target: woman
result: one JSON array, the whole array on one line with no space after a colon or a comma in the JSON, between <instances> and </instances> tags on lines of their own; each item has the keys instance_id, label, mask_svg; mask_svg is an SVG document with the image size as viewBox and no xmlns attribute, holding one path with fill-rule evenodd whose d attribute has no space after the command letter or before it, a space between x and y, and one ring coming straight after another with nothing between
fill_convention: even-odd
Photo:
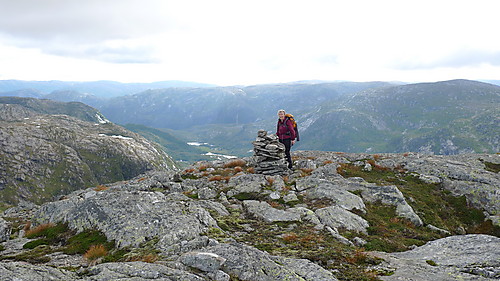
<instances>
[{"instance_id":1,"label":"woman","mask_svg":"<svg viewBox=\"0 0 500 281\"><path fill-rule=\"evenodd\" d=\"M295 144L296 135L295 132L292 121L288 119L285 115L285 110L282 109L278 111L278 115L279 119L278 120L276 134L278 137L280 142L285 145L285 152L288 163L288 168L292 170L292 161L290 152L291 146Z\"/></svg>"}]
</instances>

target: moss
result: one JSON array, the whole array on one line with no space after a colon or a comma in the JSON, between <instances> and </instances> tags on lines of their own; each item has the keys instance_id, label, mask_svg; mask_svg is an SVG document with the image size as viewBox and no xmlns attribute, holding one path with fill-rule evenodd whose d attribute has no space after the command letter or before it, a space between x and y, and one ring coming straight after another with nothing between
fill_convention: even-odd
<instances>
[{"instance_id":1,"label":"moss","mask_svg":"<svg viewBox=\"0 0 500 281\"><path fill-rule=\"evenodd\" d=\"M258 200L262 198L262 196L260 194L256 193L251 193L243 192L245 193L241 193L234 195L234 199L235 198L241 201L246 200Z\"/></svg>"},{"instance_id":2,"label":"moss","mask_svg":"<svg viewBox=\"0 0 500 281\"><path fill-rule=\"evenodd\" d=\"M20 254L14 255L0 256L0 260L7 260L22 261L27 262L32 264L36 264L45 263L50 261L50 258L46 256L46 255L56 251L47 245L41 245L29 251L24 252Z\"/></svg>"},{"instance_id":3,"label":"moss","mask_svg":"<svg viewBox=\"0 0 500 281\"><path fill-rule=\"evenodd\" d=\"M485 166L485 168L486 170L491 172L498 173L500 172L500 164L492 163L493 162L482 161Z\"/></svg>"},{"instance_id":4,"label":"moss","mask_svg":"<svg viewBox=\"0 0 500 281\"><path fill-rule=\"evenodd\" d=\"M432 266L437 266L438 265L435 261L431 260L426 260L426 263Z\"/></svg>"},{"instance_id":5,"label":"moss","mask_svg":"<svg viewBox=\"0 0 500 281\"><path fill-rule=\"evenodd\" d=\"M69 238L67 246L63 250L64 253L69 254L84 254L92 245L103 244L108 250L114 248L114 242L108 242L105 235L99 231L95 230L86 230L70 238Z\"/></svg>"},{"instance_id":6,"label":"moss","mask_svg":"<svg viewBox=\"0 0 500 281\"><path fill-rule=\"evenodd\" d=\"M23 245L23 249L33 249L41 245L49 245L50 243L50 241L49 240L44 238L45 239L39 239L28 242Z\"/></svg>"},{"instance_id":7,"label":"moss","mask_svg":"<svg viewBox=\"0 0 500 281\"><path fill-rule=\"evenodd\" d=\"M358 236L364 239L368 242L364 247L368 250L372 250L388 252L406 251L409 246L415 245L419 246L429 241L443 237L425 227L417 227L408 220L397 216L396 211L396 207L391 205L385 205L377 202L375 203L366 203L367 214L357 213L369 222L370 226L367 230L368 235L343 231L341 233L346 237L351 239Z\"/></svg>"}]
</instances>

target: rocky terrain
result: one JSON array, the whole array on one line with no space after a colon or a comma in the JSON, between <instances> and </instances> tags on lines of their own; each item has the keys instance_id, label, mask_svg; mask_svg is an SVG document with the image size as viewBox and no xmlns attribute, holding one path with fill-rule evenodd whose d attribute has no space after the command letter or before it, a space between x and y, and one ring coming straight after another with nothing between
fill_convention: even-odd
<instances>
[{"instance_id":1,"label":"rocky terrain","mask_svg":"<svg viewBox=\"0 0 500 281\"><path fill-rule=\"evenodd\" d=\"M3 212L0 227L1 248L0 257L0 275L3 280L309 280L489 280L500 278L499 173L500 154L470 154L454 156L433 156L414 153L396 154L360 154L308 151L293 151L294 170L284 174L271 176L255 173L255 158L247 158L223 161L199 162L182 171L151 171L132 179L75 191L59 200L39 205L24 203Z\"/></svg>"},{"instance_id":2,"label":"rocky terrain","mask_svg":"<svg viewBox=\"0 0 500 281\"><path fill-rule=\"evenodd\" d=\"M96 110L80 103L66 103L24 98L0 98L0 199L3 204L16 204L21 200L39 203L50 201L57 197L78 189L132 178L149 170L168 170L174 168L174 162L159 147L140 136L110 122Z\"/></svg>"}]
</instances>

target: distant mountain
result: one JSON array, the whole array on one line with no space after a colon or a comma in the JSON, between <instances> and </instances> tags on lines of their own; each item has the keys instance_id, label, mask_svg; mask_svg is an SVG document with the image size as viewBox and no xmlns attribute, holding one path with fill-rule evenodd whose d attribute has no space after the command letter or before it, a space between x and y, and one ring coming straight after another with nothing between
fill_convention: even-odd
<instances>
[{"instance_id":1,"label":"distant mountain","mask_svg":"<svg viewBox=\"0 0 500 281\"><path fill-rule=\"evenodd\" d=\"M299 147L303 149L314 149L353 152L401 152L410 151L440 154L452 154L472 152L498 152L500 148L500 87L480 82L464 80L453 80L434 83L423 83L391 87L382 89L372 89L348 96L340 103L326 103L302 117L304 123L309 124L303 131L303 139Z\"/></svg>"},{"instance_id":2,"label":"distant mountain","mask_svg":"<svg viewBox=\"0 0 500 281\"><path fill-rule=\"evenodd\" d=\"M55 91L75 91L81 93L93 94L94 95L101 98L108 98L132 94L144 91L150 89L155 89L175 87L212 87L216 85L182 81L164 81L148 83L123 83L112 81L71 82L67 81L33 81L11 80L0 80L0 96L6 96L5 92L13 92L21 90L35 90L43 95L51 93ZM37 97L35 96L23 96L24 97Z\"/></svg>"},{"instance_id":3,"label":"distant mountain","mask_svg":"<svg viewBox=\"0 0 500 281\"><path fill-rule=\"evenodd\" d=\"M28 97L41 98L45 95L40 91L35 89L18 89L20 90L15 90L4 92L0 92L0 96L23 97Z\"/></svg>"},{"instance_id":4,"label":"distant mountain","mask_svg":"<svg viewBox=\"0 0 500 281\"><path fill-rule=\"evenodd\" d=\"M93 107L99 107L105 100L104 98L100 98L93 94L85 93L81 93L76 91L72 91L66 90L68 91L54 91L51 93L43 96L43 98L52 100L56 101L67 102L80 102L89 105Z\"/></svg>"},{"instance_id":5,"label":"distant mountain","mask_svg":"<svg viewBox=\"0 0 500 281\"><path fill-rule=\"evenodd\" d=\"M274 117L278 109L284 108L288 111L293 112L316 106L326 101L334 100L344 95L375 87L386 87L392 84L381 82L355 83L348 82L340 83L310 84L284 84L262 85L242 87L188 88L173 88L154 90L150 90L140 93L123 97L118 97L110 100L103 106L99 108L104 115L114 122L121 124L131 123L144 125L157 128L165 128L185 130L199 125L218 124L248 124Z\"/></svg>"},{"instance_id":6,"label":"distant mountain","mask_svg":"<svg viewBox=\"0 0 500 281\"><path fill-rule=\"evenodd\" d=\"M173 168L176 163L155 144L134 133L107 121L97 110L80 103L66 103L26 98L2 97L0 101L0 200L3 204L15 204L21 199L38 203L44 202L77 189L128 179L150 170L168 170Z\"/></svg>"}]
</instances>

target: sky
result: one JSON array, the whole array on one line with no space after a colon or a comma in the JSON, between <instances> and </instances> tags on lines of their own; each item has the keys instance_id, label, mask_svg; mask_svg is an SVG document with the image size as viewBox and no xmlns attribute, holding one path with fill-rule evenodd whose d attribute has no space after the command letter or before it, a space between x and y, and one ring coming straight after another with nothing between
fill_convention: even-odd
<instances>
[{"instance_id":1,"label":"sky","mask_svg":"<svg viewBox=\"0 0 500 281\"><path fill-rule=\"evenodd\" d=\"M500 1L496 0L418 0L351 0L347 1L241 0L177 0L0 0L0 80L11 79L45 81L49 80L78 81L112 80L122 82L146 82L178 80L214 84L223 86L280 83L309 80L338 81L381 81L430 82L457 79L486 80L500 80L500 38L498 31L500 24Z\"/></svg>"}]
</instances>

